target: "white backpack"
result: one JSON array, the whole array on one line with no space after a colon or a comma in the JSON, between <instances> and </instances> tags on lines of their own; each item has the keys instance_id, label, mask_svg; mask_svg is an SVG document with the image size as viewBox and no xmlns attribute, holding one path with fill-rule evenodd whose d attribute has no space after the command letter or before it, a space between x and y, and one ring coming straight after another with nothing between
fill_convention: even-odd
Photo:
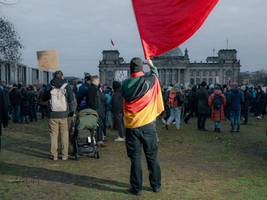
<instances>
[{"instance_id":1,"label":"white backpack","mask_svg":"<svg viewBox=\"0 0 267 200\"><path fill-rule=\"evenodd\" d=\"M64 84L60 87L62 88L58 88L52 87L54 88L50 91L51 97L50 103L51 107L51 110L54 112L66 112L67 110L67 106L66 93L66 89L67 83Z\"/></svg>"}]
</instances>

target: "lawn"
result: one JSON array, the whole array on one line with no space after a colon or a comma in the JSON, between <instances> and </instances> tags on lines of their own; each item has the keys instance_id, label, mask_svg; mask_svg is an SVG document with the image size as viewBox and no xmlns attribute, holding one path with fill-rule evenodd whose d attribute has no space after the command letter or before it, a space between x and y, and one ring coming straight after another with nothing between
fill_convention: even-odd
<instances>
[{"instance_id":1,"label":"lawn","mask_svg":"<svg viewBox=\"0 0 267 200\"><path fill-rule=\"evenodd\" d=\"M218 200L223 199L230 200L234 199L251 200L267 200L267 138L265 134L266 122L253 120L250 124L241 128L241 133L229 134L229 123L224 123L223 134L216 134L212 132L203 133L196 131L194 119L187 125L183 124L182 129L179 133L173 128L167 131L161 123L157 124L160 141L159 146L159 155L162 171L162 193L155 194L150 191L145 160L143 161L144 177L144 190L142 196L138 197L130 195L127 191L129 184L128 180L130 164L126 154L124 143L118 143L112 142L117 135L115 131L108 131L107 148L101 149L101 160L85 157L77 161L73 160L63 161L49 161L49 137L46 121L41 121L27 125L17 125L11 124L9 128L5 130L2 139L2 151L0 155L0 200L37 200L41 199L58 200L81 200L87 199L94 200L124 200L139 199L150 200L154 199L171 200L185 200L189 199ZM211 131L211 122L208 127Z\"/></svg>"}]
</instances>

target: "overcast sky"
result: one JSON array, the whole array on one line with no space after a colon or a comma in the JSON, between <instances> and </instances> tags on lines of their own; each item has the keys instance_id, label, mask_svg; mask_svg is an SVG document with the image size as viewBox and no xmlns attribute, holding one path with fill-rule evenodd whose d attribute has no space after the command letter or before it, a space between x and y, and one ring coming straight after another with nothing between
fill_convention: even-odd
<instances>
[{"instance_id":1,"label":"overcast sky","mask_svg":"<svg viewBox=\"0 0 267 200\"><path fill-rule=\"evenodd\" d=\"M4 16L13 22L22 39L24 45L23 56L23 63L35 68L37 64L36 57L36 50L53 49L58 50L61 69L68 75L82 76L83 72L99 73L97 67L102 55L102 50L111 48L110 40L112 39L123 57L128 61L134 56L139 56L143 57L143 53L130 0L24 0L20 0L15 6L0 6L0 15ZM229 47L238 49L238 56L241 60L243 70L251 70L267 68L267 0L221 0L204 25L194 36L181 46L181 50L188 48L191 61L200 61L213 54L213 49L219 50L227 46L227 37L229 40Z\"/></svg>"}]
</instances>

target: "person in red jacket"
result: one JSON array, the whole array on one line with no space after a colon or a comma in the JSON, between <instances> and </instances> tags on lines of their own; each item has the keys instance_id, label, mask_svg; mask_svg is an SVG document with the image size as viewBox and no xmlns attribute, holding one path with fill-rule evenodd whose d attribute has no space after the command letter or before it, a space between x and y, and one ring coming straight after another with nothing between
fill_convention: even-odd
<instances>
[{"instance_id":1,"label":"person in red jacket","mask_svg":"<svg viewBox=\"0 0 267 200\"><path fill-rule=\"evenodd\" d=\"M208 102L209 106L211 109L211 118L214 122L214 131L219 133L221 130L221 121L225 120L224 109L226 105L226 98L218 86L216 86L214 91L213 92L209 97Z\"/></svg>"}]
</instances>

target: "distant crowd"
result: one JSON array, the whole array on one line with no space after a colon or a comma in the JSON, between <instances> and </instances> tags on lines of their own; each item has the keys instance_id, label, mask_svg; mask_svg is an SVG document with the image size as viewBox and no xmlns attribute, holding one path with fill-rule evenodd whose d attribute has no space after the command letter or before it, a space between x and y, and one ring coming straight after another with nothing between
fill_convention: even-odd
<instances>
[{"instance_id":1,"label":"distant crowd","mask_svg":"<svg viewBox=\"0 0 267 200\"><path fill-rule=\"evenodd\" d=\"M209 117L215 122L215 131L220 131L220 122L225 120L225 118L231 120L231 131L240 131L240 123L242 120L244 124L248 124L249 113L252 113L260 121L266 114L267 94L260 85L253 87L244 86L240 87L235 83L228 85L220 85L218 84L209 86L204 82L186 89L180 84L171 85L167 88L163 88L163 96L165 104L165 111L162 116L162 120L165 124L167 128L174 121L177 129L180 129L181 119L187 124L192 117L196 116L198 120L197 129L206 131L205 122ZM81 81L70 85L78 105L76 109L80 110L89 107L93 109L97 109L100 117L102 118L104 135L106 135L106 128L114 127L115 123L122 122L123 106L123 99L120 93L121 86L120 82L114 81L113 87L100 85L98 76L86 76L83 83ZM15 123L24 123L35 122L38 120L37 113L39 112L42 120L49 115L49 101L42 99L47 88L47 84L40 87L31 85L27 86L23 86L20 84L15 84L8 86L2 84L0 87L4 92L6 100L8 103L8 117ZM118 140L120 141L124 138L123 127L119 126L119 136Z\"/></svg>"},{"instance_id":2,"label":"distant crowd","mask_svg":"<svg viewBox=\"0 0 267 200\"><path fill-rule=\"evenodd\" d=\"M162 118L163 123L165 123L167 129L172 122L175 121L177 130L180 130L181 116L186 124L193 116L197 116L197 128L201 131L207 131L206 126L206 121L209 117L214 123L214 132L221 132L221 122L230 119L230 126L229 130L232 132L240 132L240 124L243 120L244 125L248 123L249 117L253 114L254 117L259 120L263 119L266 114L267 94L260 85L253 87L245 86L238 86L237 82L229 85L221 85L217 84L208 86L205 81L200 84L194 86L191 88L182 88L184 87L178 84L164 89L163 93L165 105L165 112Z\"/></svg>"}]
</instances>

